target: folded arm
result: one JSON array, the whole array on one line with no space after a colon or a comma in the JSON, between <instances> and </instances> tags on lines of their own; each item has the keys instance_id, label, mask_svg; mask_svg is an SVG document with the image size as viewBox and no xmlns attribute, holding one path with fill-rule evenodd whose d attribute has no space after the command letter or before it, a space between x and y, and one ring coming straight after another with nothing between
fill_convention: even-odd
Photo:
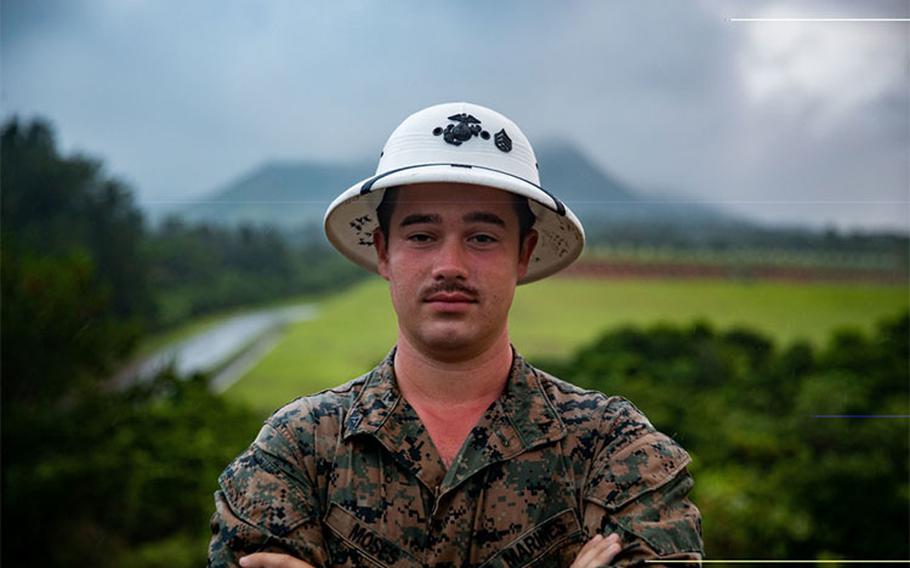
<instances>
[{"instance_id":1,"label":"folded arm","mask_svg":"<svg viewBox=\"0 0 910 568\"><path fill-rule=\"evenodd\" d=\"M216 510L211 520L212 537L209 550L209 566L215 568L238 566L240 557L258 552L284 553L305 561L314 566L324 566L327 562L320 523L319 506L306 469L299 465L299 449L275 427L267 423L249 449L228 466L219 478L219 489L215 494Z\"/></svg>"},{"instance_id":2,"label":"folded arm","mask_svg":"<svg viewBox=\"0 0 910 568\"><path fill-rule=\"evenodd\" d=\"M644 560L692 560L695 565L703 556L700 512L687 496L695 483L686 466L691 462L689 455L672 439L656 430L631 404L627 403L609 429L612 434L596 457L584 493L584 524L588 534L618 534L623 546L613 561L616 566L641 565Z\"/></svg>"}]
</instances>

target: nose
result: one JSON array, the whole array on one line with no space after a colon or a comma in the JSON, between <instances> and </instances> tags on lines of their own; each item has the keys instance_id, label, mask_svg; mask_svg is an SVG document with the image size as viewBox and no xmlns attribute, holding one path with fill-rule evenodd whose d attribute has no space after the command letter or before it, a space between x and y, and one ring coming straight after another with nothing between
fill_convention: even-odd
<instances>
[{"instance_id":1,"label":"nose","mask_svg":"<svg viewBox=\"0 0 910 568\"><path fill-rule=\"evenodd\" d=\"M468 275L468 266L463 243L458 239L446 239L439 248L433 271L433 278L437 280L466 279Z\"/></svg>"}]
</instances>

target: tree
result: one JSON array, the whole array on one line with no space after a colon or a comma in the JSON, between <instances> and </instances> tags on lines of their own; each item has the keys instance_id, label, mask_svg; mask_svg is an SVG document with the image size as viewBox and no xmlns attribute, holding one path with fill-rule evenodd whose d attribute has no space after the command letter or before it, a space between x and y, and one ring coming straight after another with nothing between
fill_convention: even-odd
<instances>
[{"instance_id":1,"label":"tree","mask_svg":"<svg viewBox=\"0 0 910 568\"><path fill-rule=\"evenodd\" d=\"M99 566L142 565L198 565L205 559L206 520L218 473L244 446L260 422L246 408L228 403L210 392L205 376L182 380L168 371L151 383L118 390L108 383L113 370L131 349L150 314L151 296L146 280L149 262L142 250L143 220L124 185L104 177L99 164L81 157L64 158L58 154L49 128L43 121L24 126L13 120L2 131L2 272L2 482L3 564L13 565L69 566L75 563ZM165 559L146 553L147 546L161 541L181 543Z\"/></svg>"},{"instance_id":2,"label":"tree","mask_svg":"<svg viewBox=\"0 0 910 568\"><path fill-rule=\"evenodd\" d=\"M906 558L910 550L906 536L910 530L910 441L906 419L818 418L822 415L907 415L910 396L910 314L883 322L872 336L850 329L837 332L821 351L805 343L796 343L780 351L769 338L744 328L720 332L701 322L687 327L661 325L646 329L629 327L607 332L565 364L544 366L580 384L632 399L658 427L681 442L692 455L696 486L692 497L703 513L707 554L718 558Z\"/></svg>"}]
</instances>

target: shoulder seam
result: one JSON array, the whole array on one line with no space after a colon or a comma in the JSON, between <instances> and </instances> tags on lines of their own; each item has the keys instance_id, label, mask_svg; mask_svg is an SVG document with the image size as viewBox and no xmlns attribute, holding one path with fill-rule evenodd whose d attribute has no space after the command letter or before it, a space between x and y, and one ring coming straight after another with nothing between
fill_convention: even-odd
<instances>
[{"instance_id":1,"label":"shoulder seam","mask_svg":"<svg viewBox=\"0 0 910 568\"><path fill-rule=\"evenodd\" d=\"M543 371L540 370L530 365L529 366L537 380L537 387L542 397L545 401L553 416L555 416L559 423L560 427L564 432L567 429L565 423L546 390L543 384L543 380L545 379L552 383L555 378Z\"/></svg>"}]
</instances>

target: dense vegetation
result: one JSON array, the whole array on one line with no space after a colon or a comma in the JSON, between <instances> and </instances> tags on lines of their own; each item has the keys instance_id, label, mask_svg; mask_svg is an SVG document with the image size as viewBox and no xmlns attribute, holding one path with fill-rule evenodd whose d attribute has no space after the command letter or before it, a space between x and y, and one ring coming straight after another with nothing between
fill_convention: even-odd
<instances>
[{"instance_id":1,"label":"dense vegetation","mask_svg":"<svg viewBox=\"0 0 910 568\"><path fill-rule=\"evenodd\" d=\"M250 442L250 432L255 432L260 421L243 406L230 403L211 393L205 377L179 378L165 372L152 383L114 392L80 391L76 397L34 408L6 398L7 367L4 363L3 438L3 564L8 565L60 566L196 566L204 564L208 519L211 514L217 478L224 466Z\"/></svg>"},{"instance_id":2,"label":"dense vegetation","mask_svg":"<svg viewBox=\"0 0 910 568\"><path fill-rule=\"evenodd\" d=\"M294 243L291 239L273 229L244 226L237 228L187 224L176 218L166 219L147 239L145 251L149 262L149 280L157 291L155 327L171 327L189 318L227 308L254 304L306 293L313 294L341 288L362 278L365 274L321 242Z\"/></svg>"},{"instance_id":3,"label":"dense vegetation","mask_svg":"<svg viewBox=\"0 0 910 568\"><path fill-rule=\"evenodd\" d=\"M785 252L806 255L821 253L829 255L834 252L847 258L862 258L866 255L887 258L888 265L898 265L894 268L906 272L910 261L910 239L905 233L891 232L841 231L833 227L820 231L802 228L764 227L743 220L725 221L707 220L703 223L687 225L669 222L639 223L629 222L598 223L586 228L586 239L596 246L615 246L618 242L629 249L650 248L670 250L677 253L718 254L730 254L741 249L751 254L762 251L775 254Z\"/></svg>"},{"instance_id":4,"label":"dense vegetation","mask_svg":"<svg viewBox=\"0 0 910 568\"><path fill-rule=\"evenodd\" d=\"M874 335L846 329L834 334L822 350L798 342L781 351L769 338L745 328L719 333L706 324L619 329L605 334L566 362L542 362L542 366L578 384L630 398L662 430L672 435L691 452L696 485L693 497L703 514L706 551L713 558L796 558L906 559L910 551L910 422L906 418L910 401L910 314L882 323Z\"/></svg>"},{"instance_id":5,"label":"dense vegetation","mask_svg":"<svg viewBox=\"0 0 910 568\"><path fill-rule=\"evenodd\" d=\"M258 420L245 406L224 401L209 391L204 376L181 381L167 372L152 383L116 390L107 381L132 350L143 333L210 310L334 288L359 276L359 272L325 250L289 246L269 230L248 228L232 230L168 223L154 231L146 227L126 185L104 175L101 164L85 157L60 157L50 127L40 122L24 125L12 120L2 130L2 379L2 485L3 563L65 567L76 563L102 566L199 564L217 474L248 442ZM162 550L175 553L157 559Z\"/></svg>"}]
</instances>

